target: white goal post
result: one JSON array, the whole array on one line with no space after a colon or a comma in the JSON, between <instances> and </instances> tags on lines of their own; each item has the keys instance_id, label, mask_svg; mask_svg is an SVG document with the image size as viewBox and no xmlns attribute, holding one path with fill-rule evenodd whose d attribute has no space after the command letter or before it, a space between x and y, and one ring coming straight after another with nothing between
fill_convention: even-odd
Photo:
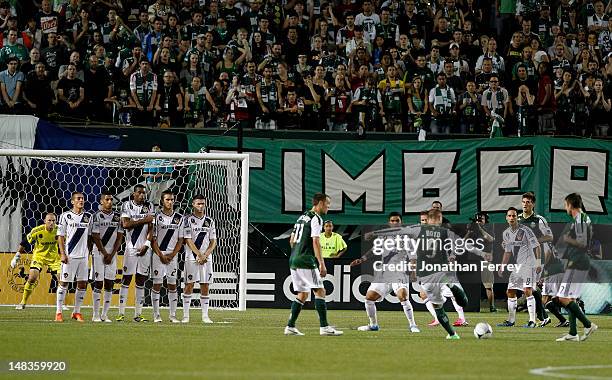
<instances>
[{"instance_id":1,"label":"white goal post","mask_svg":"<svg viewBox=\"0 0 612 380\"><path fill-rule=\"evenodd\" d=\"M232 153L192 153L42 150L0 149L0 240L1 270L5 272L6 257L15 251L26 235L33 227L42 224L46 212L62 213L70 208L70 194L75 191L83 192L86 200L85 211L96 213L101 190L107 190L115 194L115 210L120 210L121 204L129 200L135 184L145 185L149 199L155 206L159 206L159 197L164 190L169 189L175 193L177 211L186 217L191 214L191 202L193 195L202 194L206 199L206 215L214 220L217 232L217 247L213 253L214 281L210 289L211 308L246 310L249 168L249 155ZM15 268L12 273L2 273L13 283L0 294L0 304L14 304L19 302L19 279L28 269L25 261L24 268ZM46 289L35 289L32 296L33 304L54 304L55 294L48 295L46 299L36 297L34 293L45 293ZM184 252L179 255L179 272L183 270ZM180 292L185 284L180 273L177 284ZM115 282L116 288L120 277L119 272ZM53 293L50 284L47 293Z\"/></svg>"}]
</instances>

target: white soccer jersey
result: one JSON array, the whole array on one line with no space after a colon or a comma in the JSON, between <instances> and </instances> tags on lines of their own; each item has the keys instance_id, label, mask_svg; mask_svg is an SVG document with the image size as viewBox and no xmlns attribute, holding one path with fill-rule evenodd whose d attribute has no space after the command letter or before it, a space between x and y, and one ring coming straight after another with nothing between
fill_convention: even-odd
<instances>
[{"instance_id":1,"label":"white soccer jersey","mask_svg":"<svg viewBox=\"0 0 612 380\"><path fill-rule=\"evenodd\" d=\"M216 229L214 221L210 217L206 216L199 218L193 214L184 218L184 238L192 240L199 251L203 253L208 248L211 240L216 239ZM189 247L190 246L185 245L186 257L188 261L196 261L196 256Z\"/></svg>"},{"instance_id":2,"label":"white soccer jersey","mask_svg":"<svg viewBox=\"0 0 612 380\"><path fill-rule=\"evenodd\" d=\"M121 224L120 215L118 212L111 211L109 214L103 211L99 211L94 214L90 231L92 235L95 233L99 234L102 244L107 252L111 252L116 242L118 233L124 233L124 230ZM93 256L101 254L94 243L93 250Z\"/></svg>"},{"instance_id":3,"label":"white soccer jersey","mask_svg":"<svg viewBox=\"0 0 612 380\"><path fill-rule=\"evenodd\" d=\"M57 236L63 236L65 239L65 251L66 255L72 258L86 258L89 252L88 245L88 239L91 220L92 218L90 213L84 212L77 214L71 211L66 211L60 215L57 233Z\"/></svg>"},{"instance_id":4,"label":"white soccer jersey","mask_svg":"<svg viewBox=\"0 0 612 380\"><path fill-rule=\"evenodd\" d=\"M136 221L145 218L146 216L154 214L154 208L152 203L148 202L138 205L131 200L123 204L121 214L121 218L130 218L132 221ZM147 240L147 237L149 229L148 224L141 224L132 229L128 229L126 235L126 245L128 249L137 249L142 247Z\"/></svg>"},{"instance_id":5,"label":"white soccer jersey","mask_svg":"<svg viewBox=\"0 0 612 380\"><path fill-rule=\"evenodd\" d=\"M157 241L160 251L164 252L169 251L173 251L179 239L184 237L183 216L177 212L173 212L171 215L167 215L162 212L156 212L153 233Z\"/></svg>"},{"instance_id":6,"label":"white soccer jersey","mask_svg":"<svg viewBox=\"0 0 612 380\"><path fill-rule=\"evenodd\" d=\"M531 266L535 266L536 262L534 251L540 245L533 231L528 227L520 224L517 229L513 230L511 227L506 229L503 234L503 243L505 252L511 252L515 257L517 264L527 264Z\"/></svg>"}]
</instances>

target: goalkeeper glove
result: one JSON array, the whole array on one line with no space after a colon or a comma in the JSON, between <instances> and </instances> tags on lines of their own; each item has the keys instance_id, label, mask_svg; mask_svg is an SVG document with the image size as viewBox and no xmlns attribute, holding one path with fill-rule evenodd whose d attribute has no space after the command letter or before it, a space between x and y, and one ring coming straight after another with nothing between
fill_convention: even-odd
<instances>
[{"instance_id":1,"label":"goalkeeper glove","mask_svg":"<svg viewBox=\"0 0 612 380\"><path fill-rule=\"evenodd\" d=\"M11 261L10 264L10 268L13 269L16 267L20 260L20 254L18 253L17 252Z\"/></svg>"}]
</instances>

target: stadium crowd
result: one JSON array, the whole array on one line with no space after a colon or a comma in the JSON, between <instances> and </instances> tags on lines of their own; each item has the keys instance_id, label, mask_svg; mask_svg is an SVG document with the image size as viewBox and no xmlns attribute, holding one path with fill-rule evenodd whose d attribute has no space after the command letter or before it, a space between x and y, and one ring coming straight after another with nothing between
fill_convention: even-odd
<instances>
[{"instance_id":1,"label":"stadium crowd","mask_svg":"<svg viewBox=\"0 0 612 380\"><path fill-rule=\"evenodd\" d=\"M486 133L493 119L504 124L504 134L555 134L589 136L608 136L612 71L612 1L592 0L249 0L93 0L12 0L0 2L0 69L1 105L4 113L22 113L60 120L110 122L131 125L186 127L226 127L235 123L260 129L353 130L359 129L395 132L416 132L422 128L435 134Z\"/></svg>"}]
</instances>

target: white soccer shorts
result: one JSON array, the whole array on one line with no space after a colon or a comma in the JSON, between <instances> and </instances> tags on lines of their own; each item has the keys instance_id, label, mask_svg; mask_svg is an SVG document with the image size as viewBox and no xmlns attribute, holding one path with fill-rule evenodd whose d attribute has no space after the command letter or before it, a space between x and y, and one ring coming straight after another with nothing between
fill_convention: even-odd
<instances>
[{"instance_id":1,"label":"white soccer shorts","mask_svg":"<svg viewBox=\"0 0 612 380\"><path fill-rule=\"evenodd\" d=\"M564 274L563 278L560 284L558 289L557 296L563 298L576 298L580 297L582 288L584 284L587 280L588 275L588 271L585 270L567 269Z\"/></svg>"},{"instance_id":2,"label":"white soccer shorts","mask_svg":"<svg viewBox=\"0 0 612 380\"><path fill-rule=\"evenodd\" d=\"M409 284L405 283L394 283L390 284L386 283L379 283L375 282L370 284L367 291L369 292L372 291L376 292L380 297L375 302L379 302L383 300L392 290L396 295L400 288L401 289L405 289L409 292Z\"/></svg>"},{"instance_id":3,"label":"white soccer shorts","mask_svg":"<svg viewBox=\"0 0 612 380\"><path fill-rule=\"evenodd\" d=\"M455 276L444 272L439 272L420 278L419 281L422 289L426 294L429 301L436 305L442 305L446 300L445 294L450 293L449 298L452 294L447 284L457 283L457 280Z\"/></svg>"},{"instance_id":4,"label":"white soccer shorts","mask_svg":"<svg viewBox=\"0 0 612 380\"><path fill-rule=\"evenodd\" d=\"M69 282L80 281L88 281L88 258L74 258L68 257L68 263L66 264L62 263L61 268L61 282Z\"/></svg>"},{"instance_id":5,"label":"white soccer shorts","mask_svg":"<svg viewBox=\"0 0 612 380\"><path fill-rule=\"evenodd\" d=\"M291 275L294 291L299 292L309 292L313 289L319 289L324 287L323 282L321 278L320 273L318 268L311 269L299 268L291 269Z\"/></svg>"},{"instance_id":6,"label":"white soccer shorts","mask_svg":"<svg viewBox=\"0 0 612 380\"><path fill-rule=\"evenodd\" d=\"M558 273L544 278L542 294L545 295L555 297L559 291L559 287L563 279L564 273Z\"/></svg>"},{"instance_id":7,"label":"white soccer shorts","mask_svg":"<svg viewBox=\"0 0 612 380\"><path fill-rule=\"evenodd\" d=\"M160 259L158 255L153 254L152 260L151 277L154 284L162 284L164 276L167 278L167 283L172 285L176 285L178 266L177 262L178 260L178 255L174 257L172 261L167 264L163 264ZM165 255L172 252L161 252Z\"/></svg>"},{"instance_id":8,"label":"white soccer shorts","mask_svg":"<svg viewBox=\"0 0 612 380\"><path fill-rule=\"evenodd\" d=\"M89 279L93 281L97 282L105 280L115 280L117 271L117 259L116 255L114 255L110 264L106 265L103 261L103 256L100 254L94 254L92 258L92 267L90 273Z\"/></svg>"},{"instance_id":9,"label":"white soccer shorts","mask_svg":"<svg viewBox=\"0 0 612 380\"><path fill-rule=\"evenodd\" d=\"M210 259L204 264L199 264L194 261L188 260L185 262L184 279L185 283L192 283L209 284L213 283L214 278L213 265Z\"/></svg>"},{"instance_id":10,"label":"white soccer shorts","mask_svg":"<svg viewBox=\"0 0 612 380\"><path fill-rule=\"evenodd\" d=\"M139 274L145 276L149 276L151 263L151 250L149 250L142 256L137 256L136 254L139 250L131 249L127 249L124 256L123 267L123 275L130 275Z\"/></svg>"},{"instance_id":11,"label":"white soccer shorts","mask_svg":"<svg viewBox=\"0 0 612 380\"><path fill-rule=\"evenodd\" d=\"M536 275L536 271L534 267L523 265L519 271L513 272L510 274L509 281L507 289L522 290L526 288L535 288Z\"/></svg>"}]
</instances>

